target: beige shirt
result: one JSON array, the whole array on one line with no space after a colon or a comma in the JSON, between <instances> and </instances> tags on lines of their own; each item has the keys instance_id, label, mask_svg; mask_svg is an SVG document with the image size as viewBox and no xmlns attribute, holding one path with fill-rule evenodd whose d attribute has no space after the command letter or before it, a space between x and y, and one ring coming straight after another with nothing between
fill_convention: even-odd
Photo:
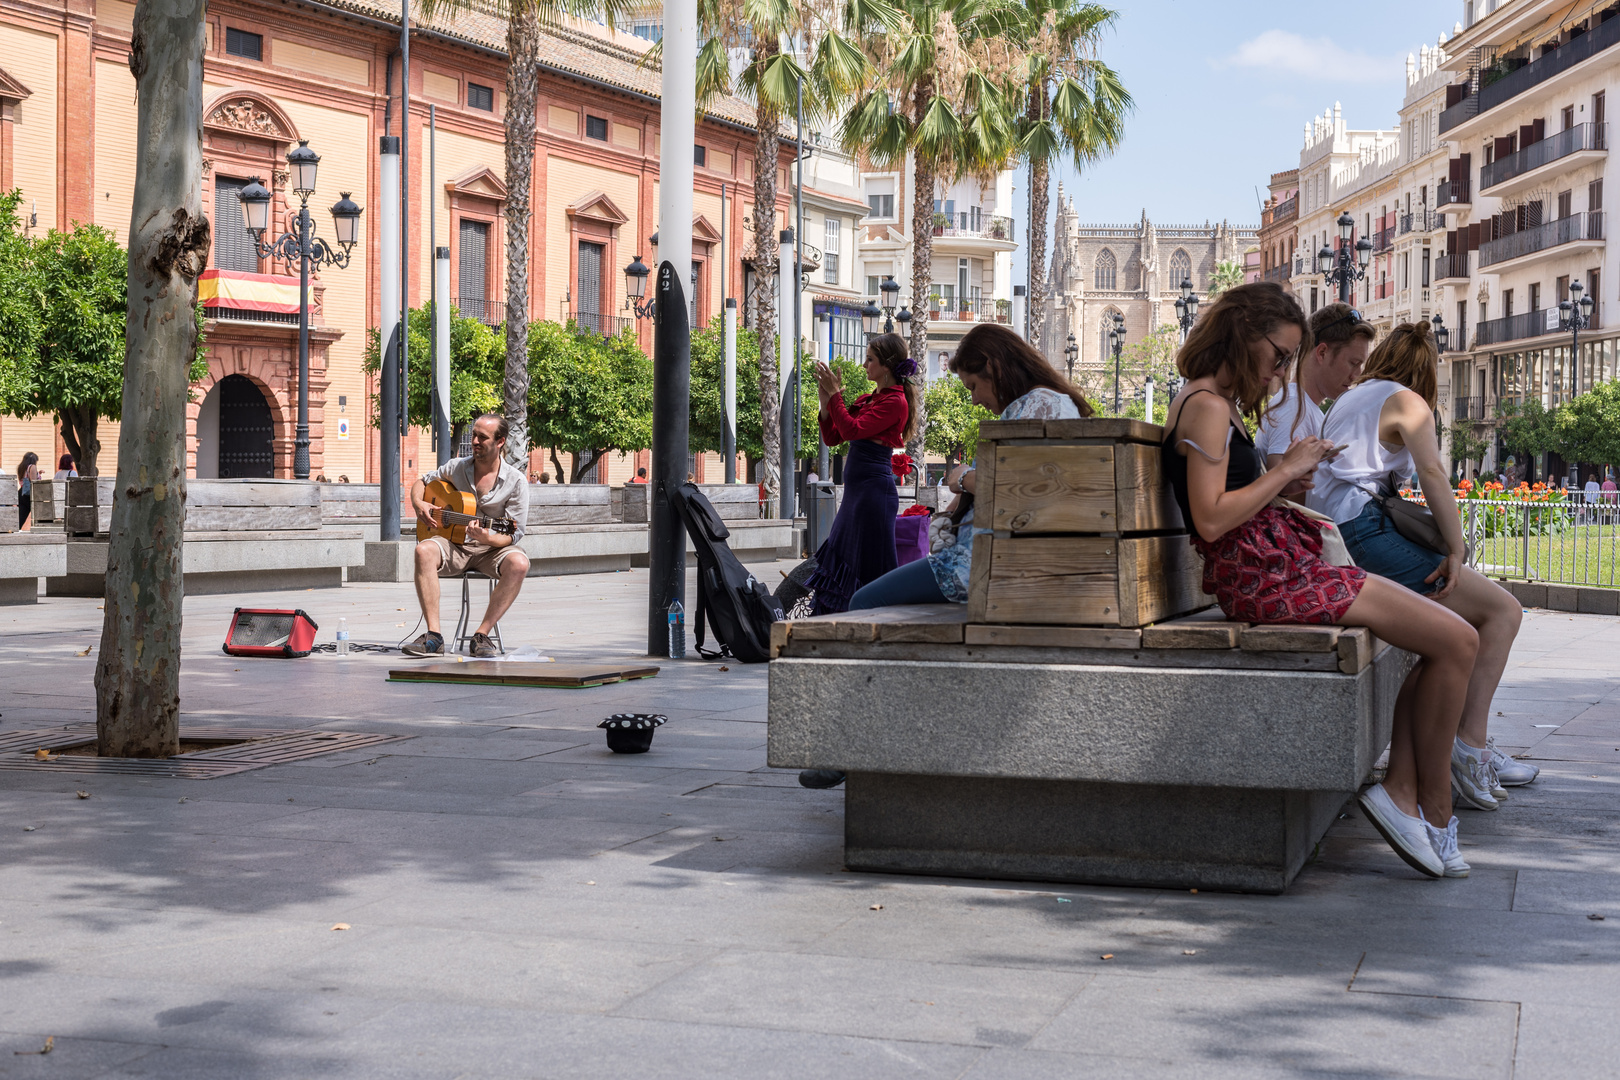
<instances>
[{"instance_id":1,"label":"beige shirt","mask_svg":"<svg viewBox=\"0 0 1620 1080\"><path fill-rule=\"evenodd\" d=\"M502 458L495 481L487 493L477 493L473 457L455 458L438 469L422 474L421 479L425 484L437 479L445 479L460 492L477 494L477 508L480 515L496 518L509 518L515 523L514 544L524 536L529 504L529 490L526 475ZM482 546L469 543L469 548Z\"/></svg>"}]
</instances>

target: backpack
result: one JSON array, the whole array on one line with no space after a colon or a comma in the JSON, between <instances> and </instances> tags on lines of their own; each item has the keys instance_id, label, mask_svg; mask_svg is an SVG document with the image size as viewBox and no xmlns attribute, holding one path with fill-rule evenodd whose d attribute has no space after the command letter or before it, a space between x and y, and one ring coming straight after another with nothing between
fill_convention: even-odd
<instances>
[{"instance_id":1,"label":"backpack","mask_svg":"<svg viewBox=\"0 0 1620 1080\"><path fill-rule=\"evenodd\" d=\"M767 588L746 570L726 543L729 533L712 504L692 482L678 484L666 483L666 494L686 528L696 550L698 591L695 613L695 637L699 654L706 658L731 657L745 663L766 662L770 657L771 623L783 619L783 607ZM721 649L712 652L704 650L706 615Z\"/></svg>"}]
</instances>

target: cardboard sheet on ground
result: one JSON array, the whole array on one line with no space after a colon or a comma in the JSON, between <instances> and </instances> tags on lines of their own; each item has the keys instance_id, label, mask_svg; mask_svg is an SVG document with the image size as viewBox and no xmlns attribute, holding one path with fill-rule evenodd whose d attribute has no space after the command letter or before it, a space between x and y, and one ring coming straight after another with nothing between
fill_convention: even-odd
<instances>
[{"instance_id":1,"label":"cardboard sheet on ground","mask_svg":"<svg viewBox=\"0 0 1620 1080\"><path fill-rule=\"evenodd\" d=\"M581 688L651 677L658 673L660 667L640 664L594 664L549 662L537 663L485 661L454 663L434 663L389 671L388 681L445 683L553 688Z\"/></svg>"}]
</instances>

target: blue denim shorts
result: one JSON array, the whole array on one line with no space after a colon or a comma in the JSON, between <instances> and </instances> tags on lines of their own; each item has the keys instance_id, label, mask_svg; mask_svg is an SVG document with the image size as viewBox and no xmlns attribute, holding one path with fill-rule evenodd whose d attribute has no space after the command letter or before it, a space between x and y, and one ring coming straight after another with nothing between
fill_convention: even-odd
<instances>
[{"instance_id":1,"label":"blue denim shorts","mask_svg":"<svg viewBox=\"0 0 1620 1080\"><path fill-rule=\"evenodd\" d=\"M1400 584L1421 595L1429 595L1444 585L1444 578L1438 578L1432 583L1424 580L1445 561L1445 557L1401 537L1377 503L1369 501L1356 518L1339 526L1348 551L1359 567Z\"/></svg>"}]
</instances>

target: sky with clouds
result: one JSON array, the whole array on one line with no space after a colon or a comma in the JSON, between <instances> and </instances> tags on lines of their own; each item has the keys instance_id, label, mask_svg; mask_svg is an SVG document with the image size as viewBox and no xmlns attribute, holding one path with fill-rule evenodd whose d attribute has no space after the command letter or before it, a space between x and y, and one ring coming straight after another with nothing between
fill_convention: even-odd
<instances>
[{"instance_id":1,"label":"sky with clouds","mask_svg":"<svg viewBox=\"0 0 1620 1080\"><path fill-rule=\"evenodd\" d=\"M1082 176L1069 161L1059 174L1084 223L1136 222L1144 208L1157 224L1202 224L1206 219L1259 224L1257 196L1271 173L1297 166L1304 123L1338 100L1349 128L1394 128L1403 95L1405 58L1444 31L1449 35L1462 13L1462 0L1358 0L1352 3L1257 3L1250 0L1118 0L1119 20L1102 44L1101 57L1118 70L1136 102L1124 145L1115 157L1088 167ZM1020 174L1015 201L1027 207L1025 177Z\"/></svg>"}]
</instances>

